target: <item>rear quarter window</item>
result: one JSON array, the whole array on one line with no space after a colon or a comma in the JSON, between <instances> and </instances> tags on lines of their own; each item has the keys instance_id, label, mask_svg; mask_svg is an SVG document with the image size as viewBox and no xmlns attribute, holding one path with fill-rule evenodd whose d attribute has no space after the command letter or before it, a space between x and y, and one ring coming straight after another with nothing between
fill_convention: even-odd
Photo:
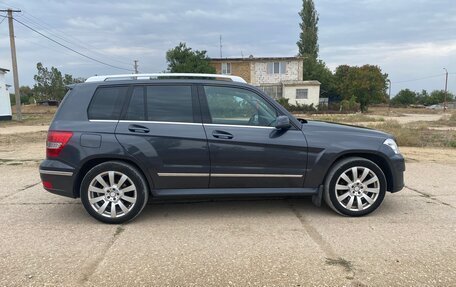
<instances>
[{"instance_id":1,"label":"rear quarter window","mask_svg":"<svg viewBox=\"0 0 456 287\"><path fill-rule=\"evenodd\" d=\"M101 87L96 90L89 106L88 111L88 116L89 120L117 120L119 119L123 104L127 96L128 88L127 86L118 86L116 87Z\"/></svg>"}]
</instances>

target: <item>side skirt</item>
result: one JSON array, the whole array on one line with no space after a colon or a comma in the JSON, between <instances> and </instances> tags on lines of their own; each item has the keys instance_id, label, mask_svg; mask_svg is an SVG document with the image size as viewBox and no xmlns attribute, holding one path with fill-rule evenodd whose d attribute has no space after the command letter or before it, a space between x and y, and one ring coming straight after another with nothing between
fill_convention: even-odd
<instances>
[{"instance_id":1,"label":"side skirt","mask_svg":"<svg viewBox=\"0 0 456 287\"><path fill-rule=\"evenodd\" d=\"M206 189L157 189L152 191L153 195L158 198L179 197L214 197L235 196L239 197L246 196L256 196L260 197L267 196L286 196L315 195L319 193L319 188L208 188Z\"/></svg>"}]
</instances>

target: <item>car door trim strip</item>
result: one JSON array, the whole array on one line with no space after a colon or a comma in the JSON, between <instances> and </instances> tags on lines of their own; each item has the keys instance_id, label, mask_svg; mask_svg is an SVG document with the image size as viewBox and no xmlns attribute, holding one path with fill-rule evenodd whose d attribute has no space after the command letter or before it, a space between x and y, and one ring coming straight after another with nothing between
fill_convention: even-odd
<instances>
[{"instance_id":1,"label":"car door trim strip","mask_svg":"<svg viewBox=\"0 0 456 287\"><path fill-rule=\"evenodd\" d=\"M158 173L158 176L167 177L173 177L177 176L182 177L200 177L209 176L209 173Z\"/></svg>"},{"instance_id":2,"label":"car door trim strip","mask_svg":"<svg viewBox=\"0 0 456 287\"><path fill-rule=\"evenodd\" d=\"M294 174L235 174L213 173L211 174L207 173L158 173L158 176L167 177L201 177L205 176L222 177L265 177L284 178L284 177L297 178L301 177L304 175Z\"/></svg>"},{"instance_id":3,"label":"car door trim strip","mask_svg":"<svg viewBox=\"0 0 456 287\"><path fill-rule=\"evenodd\" d=\"M216 173L212 173L211 176L214 177L268 177L281 178L285 177L298 178L303 176L304 175L292 174L230 174Z\"/></svg>"}]
</instances>

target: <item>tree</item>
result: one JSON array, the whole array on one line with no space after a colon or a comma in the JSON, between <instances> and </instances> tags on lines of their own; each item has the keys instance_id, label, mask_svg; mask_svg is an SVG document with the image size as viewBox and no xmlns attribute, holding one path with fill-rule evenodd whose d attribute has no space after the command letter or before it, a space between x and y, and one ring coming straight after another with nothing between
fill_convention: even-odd
<instances>
[{"instance_id":1,"label":"tree","mask_svg":"<svg viewBox=\"0 0 456 287\"><path fill-rule=\"evenodd\" d=\"M168 66L167 70L172 73L207 73L214 74L216 71L214 67L210 65L209 58L207 55L205 50L200 51L196 50L192 50L191 48L187 47L185 43L180 43L176 47L167 51L166 55L166 59L168 63Z\"/></svg>"},{"instance_id":2,"label":"tree","mask_svg":"<svg viewBox=\"0 0 456 287\"><path fill-rule=\"evenodd\" d=\"M370 65L364 65L360 67L354 66L342 65L336 68L335 77L336 89L343 99L348 100L353 96L355 96L356 100L360 105L361 112L367 111L369 105L386 101L386 95L387 83L386 84L387 74L383 74L381 70L378 66Z\"/></svg>"},{"instance_id":3,"label":"tree","mask_svg":"<svg viewBox=\"0 0 456 287\"><path fill-rule=\"evenodd\" d=\"M433 91L432 91L429 97L427 104L428 105L440 104L445 102L445 91L443 90L435 90ZM449 101L453 101L454 97L454 95L449 92L446 92L446 98L447 102Z\"/></svg>"},{"instance_id":4,"label":"tree","mask_svg":"<svg viewBox=\"0 0 456 287\"><path fill-rule=\"evenodd\" d=\"M335 87L334 82L334 76L330 69L326 65L322 60L310 58L304 58L303 63L304 68L303 71L303 80L318 80L321 84L320 88L323 95L324 93L326 97L334 96L336 93L334 87Z\"/></svg>"},{"instance_id":5,"label":"tree","mask_svg":"<svg viewBox=\"0 0 456 287\"><path fill-rule=\"evenodd\" d=\"M35 83L33 90L35 95L37 99L46 100L44 99L62 100L66 92L66 85L85 81L81 78L74 79L72 75L66 74L63 77L61 72L56 68L52 66L50 70L40 62L37 65L37 73L34 77Z\"/></svg>"},{"instance_id":6,"label":"tree","mask_svg":"<svg viewBox=\"0 0 456 287\"><path fill-rule=\"evenodd\" d=\"M432 105L438 104L442 104L445 100L445 90L433 90L430 94L425 90L423 90L419 93L412 91L408 89L404 89L399 92L391 101L392 106L406 106L414 104L419 104L427 106ZM454 99L454 95L448 92L446 97L447 101L451 101Z\"/></svg>"},{"instance_id":7,"label":"tree","mask_svg":"<svg viewBox=\"0 0 456 287\"><path fill-rule=\"evenodd\" d=\"M319 18L317 13L315 7L313 0L303 0L302 9L299 13L301 18L300 29L301 27L300 38L297 43L299 51L299 56L310 57L317 60L319 50L318 41L318 24Z\"/></svg>"},{"instance_id":8,"label":"tree","mask_svg":"<svg viewBox=\"0 0 456 287\"><path fill-rule=\"evenodd\" d=\"M400 91L399 91L397 95L391 99L391 105L396 106L407 106L412 104L416 104L417 102L418 96L417 98L417 93L408 89L404 89Z\"/></svg>"}]
</instances>

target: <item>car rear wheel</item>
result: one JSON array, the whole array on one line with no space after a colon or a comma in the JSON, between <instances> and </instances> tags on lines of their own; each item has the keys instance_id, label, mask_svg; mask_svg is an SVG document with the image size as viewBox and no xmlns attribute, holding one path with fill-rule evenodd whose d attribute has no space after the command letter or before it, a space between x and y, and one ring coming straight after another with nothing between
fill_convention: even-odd
<instances>
[{"instance_id":1,"label":"car rear wheel","mask_svg":"<svg viewBox=\"0 0 456 287\"><path fill-rule=\"evenodd\" d=\"M362 216L370 213L377 209L383 200L386 192L386 178L382 170L372 161L358 157L353 157L342 160L334 165L327 177L325 184L325 191L324 198L326 203L335 211L343 215L354 216Z\"/></svg>"},{"instance_id":2,"label":"car rear wheel","mask_svg":"<svg viewBox=\"0 0 456 287\"><path fill-rule=\"evenodd\" d=\"M112 161L103 163L94 167L85 176L81 185L81 200L88 213L98 220L106 223L119 224L133 219L140 213L147 203L149 194L146 182L141 173L135 167L122 162Z\"/></svg>"}]
</instances>

